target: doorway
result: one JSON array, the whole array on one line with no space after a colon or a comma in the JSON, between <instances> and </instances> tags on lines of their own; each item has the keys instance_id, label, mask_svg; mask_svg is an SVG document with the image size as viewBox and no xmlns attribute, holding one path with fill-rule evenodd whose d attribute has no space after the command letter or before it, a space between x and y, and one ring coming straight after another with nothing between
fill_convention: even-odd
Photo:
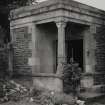
<instances>
[{"instance_id":1,"label":"doorway","mask_svg":"<svg viewBox=\"0 0 105 105\"><path fill-rule=\"evenodd\" d=\"M79 64L79 68L80 66L83 70L83 39L80 39L76 40L68 40L67 43L67 62L69 63L71 58L73 58L74 62L80 63Z\"/></svg>"}]
</instances>

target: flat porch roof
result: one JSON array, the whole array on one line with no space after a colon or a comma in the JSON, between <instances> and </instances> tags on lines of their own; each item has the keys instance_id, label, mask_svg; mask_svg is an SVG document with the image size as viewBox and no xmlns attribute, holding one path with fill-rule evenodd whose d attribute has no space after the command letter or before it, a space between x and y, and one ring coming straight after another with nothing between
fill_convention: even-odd
<instances>
[{"instance_id":1,"label":"flat porch roof","mask_svg":"<svg viewBox=\"0 0 105 105\"><path fill-rule=\"evenodd\" d=\"M35 5L22 7L18 9L13 10L10 12L11 18L10 17L11 21L11 27L15 26L16 25L24 24L29 23L34 21L35 22L38 24L50 22L64 21L68 22L68 21L84 24L90 25L91 24L96 24L100 25L105 24L105 12L103 11L90 6L85 5L75 1L69 0L49 0L47 1L46 1L39 3Z\"/></svg>"}]
</instances>

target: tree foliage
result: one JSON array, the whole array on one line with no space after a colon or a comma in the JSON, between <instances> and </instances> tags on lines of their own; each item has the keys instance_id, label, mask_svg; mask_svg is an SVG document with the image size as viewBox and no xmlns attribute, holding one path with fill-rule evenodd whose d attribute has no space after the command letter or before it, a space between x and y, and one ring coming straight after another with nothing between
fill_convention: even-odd
<instances>
[{"instance_id":1,"label":"tree foliage","mask_svg":"<svg viewBox=\"0 0 105 105\"><path fill-rule=\"evenodd\" d=\"M25 6L32 3L32 2L36 2L36 0L0 0L0 6L9 7L10 9L13 8L11 9L16 8L23 6Z\"/></svg>"},{"instance_id":2,"label":"tree foliage","mask_svg":"<svg viewBox=\"0 0 105 105\"><path fill-rule=\"evenodd\" d=\"M17 3L17 5L21 5L21 6L26 4L29 0L1 0L0 3L0 5L7 6L5 5Z\"/></svg>"}]
</instances>

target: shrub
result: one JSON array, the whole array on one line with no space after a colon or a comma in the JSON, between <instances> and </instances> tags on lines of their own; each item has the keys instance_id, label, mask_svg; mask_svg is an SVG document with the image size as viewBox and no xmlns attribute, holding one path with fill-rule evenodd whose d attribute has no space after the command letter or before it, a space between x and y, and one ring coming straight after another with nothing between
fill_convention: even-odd
<instances>
[{"instance_id":1,"label":"shrub","mask_svg":"<svg viewBox=\"0 0 105 105\"><path fill-rule=\"evenodd\" d=\"M81 68L80 68L78 63L70 62L72 63L68 63L64 64L63 78L64 86L64 92L68 94L70 93L74 93L72 94L77 95L78 89L80 85L81 72Z\"/></svg>"}]
</instances>

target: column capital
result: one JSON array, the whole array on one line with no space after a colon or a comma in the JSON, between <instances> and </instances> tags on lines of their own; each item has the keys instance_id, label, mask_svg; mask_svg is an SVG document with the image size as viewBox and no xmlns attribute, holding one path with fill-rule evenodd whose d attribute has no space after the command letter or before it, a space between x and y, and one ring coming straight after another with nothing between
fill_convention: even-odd
<instances>
[{"instance_id":1,"label":"column capital","mask_svg":"<svg viewBox=\"0 0 105 105\"><path fill-rule=\"evenodd\" d=\"M56 22L57 29L58 28L62 27L65 28L67 23L63 21L59 22Z\"/></svg>"}]
</instances>

